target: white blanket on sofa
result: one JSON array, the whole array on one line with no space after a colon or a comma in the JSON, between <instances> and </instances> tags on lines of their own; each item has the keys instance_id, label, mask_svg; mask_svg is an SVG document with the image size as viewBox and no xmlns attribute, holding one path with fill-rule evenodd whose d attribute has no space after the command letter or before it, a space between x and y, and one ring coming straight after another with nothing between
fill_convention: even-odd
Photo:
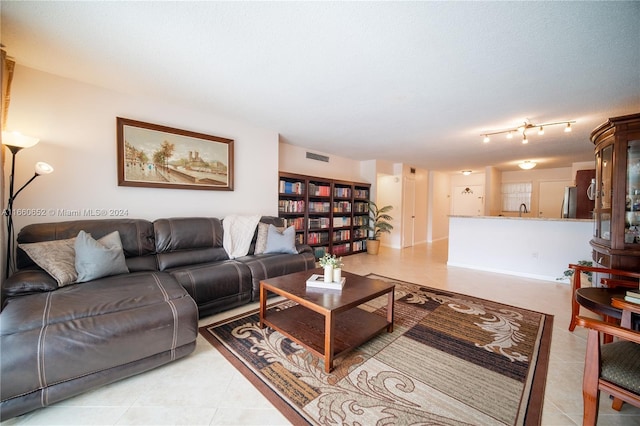
<instances>
[{"instance_id":1,"label":"white blanket on sofa","mask_svg":"<svg viewBox=\"0 0 640 426\"><path fill-rule=\"evenodd\" d=\"M229 257L231 259L247 255L256 228L261 216L259 215L250 215L246 216L236 215L228 215L223 220L223 246Z\"/></svg>"}]
</instances>

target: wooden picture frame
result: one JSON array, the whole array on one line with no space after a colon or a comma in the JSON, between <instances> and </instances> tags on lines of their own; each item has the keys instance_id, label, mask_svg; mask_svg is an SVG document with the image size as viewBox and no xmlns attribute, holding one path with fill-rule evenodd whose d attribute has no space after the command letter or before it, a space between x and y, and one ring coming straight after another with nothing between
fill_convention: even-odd
<instances>
[{"instance_id":1,"label":"wooden picture frame","mask_svg":"<svg viewBox=\"0 0 640 426\"><path fill-rule=\"evenodd\" d=\"M230 139L117 117L117 151L118 185L123 186L181 189L220 190L233 191L234 161L234 141Z\"/></svg>"}]
</instances>

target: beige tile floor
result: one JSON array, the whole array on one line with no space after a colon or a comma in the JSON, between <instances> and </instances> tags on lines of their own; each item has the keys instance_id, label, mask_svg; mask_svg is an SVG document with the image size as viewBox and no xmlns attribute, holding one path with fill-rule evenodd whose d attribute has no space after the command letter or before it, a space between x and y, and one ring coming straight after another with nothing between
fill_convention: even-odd
<instances>
[{"instance_id":1,"label":"beige tile floor","mask_svg":"<svg viewBox=\"0 0 640 426\"><path fill-rule=\"evenodd\" d=\"M118 382L2 423L8 425L165 425L171 424L194 425L285 425L290 423L211 346L199 335L195 352L186 358L143 374ZM537 280L446 266L447 247L446 240L402 250L383 248L378 256L360 254L344 258L346 271L362 274L373 273L485 298L555 315L551 357L544 404L543 425L578 425L582 423L581 383L586 333L582 330L568 332L570 291L568 284ZM640 425L640 409L625 404L621 412L612 411L607 395L602 394L599 425ZM199 325L205 325L239 310L233 311L202 319Z\"/></svg>"}]
</instances>

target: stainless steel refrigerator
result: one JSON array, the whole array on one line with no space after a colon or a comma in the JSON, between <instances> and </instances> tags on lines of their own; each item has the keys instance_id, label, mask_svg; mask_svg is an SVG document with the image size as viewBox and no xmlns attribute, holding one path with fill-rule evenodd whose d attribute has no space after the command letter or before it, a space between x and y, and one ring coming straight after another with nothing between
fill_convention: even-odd
<instances>
[{"instance_id":1,"label":"stainless steel refrigerator","mask_svg":"<svg viewBox=\"0 0 640 426\"><path fill-rule=\"evenodd\" d=\"M564 196L562 206L562 218L576 218L577 204L577 187L573 186L565 187Z\"/></svg>"}]
</instances>

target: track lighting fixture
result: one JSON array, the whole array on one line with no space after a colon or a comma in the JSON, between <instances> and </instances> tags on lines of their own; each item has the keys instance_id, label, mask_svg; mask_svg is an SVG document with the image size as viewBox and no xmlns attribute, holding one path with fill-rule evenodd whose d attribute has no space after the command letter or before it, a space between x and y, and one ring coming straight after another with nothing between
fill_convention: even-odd
<instances>
[{"instance_id":1,"label":"track lighting fixture","mask_svg":"<svg viewBox=\"0 0 640 426\"><path fill-rule=\"evenodd\" d=\"M481 133L484 143L490 142L490 136L498 134L506 134L507 139L511 139L514 132L522 133L523 137L522 143L524 144L529 143L526 134L526 130L533 128L538 128L538 135L544 135L544 127L559 125L566 125L564 132L571 132L572 130L571 124L576 122L575 120L555 122L534 124L526 120L523 124L517 127L507 129L485 132Z\"/></svg>"}]
</instances>

